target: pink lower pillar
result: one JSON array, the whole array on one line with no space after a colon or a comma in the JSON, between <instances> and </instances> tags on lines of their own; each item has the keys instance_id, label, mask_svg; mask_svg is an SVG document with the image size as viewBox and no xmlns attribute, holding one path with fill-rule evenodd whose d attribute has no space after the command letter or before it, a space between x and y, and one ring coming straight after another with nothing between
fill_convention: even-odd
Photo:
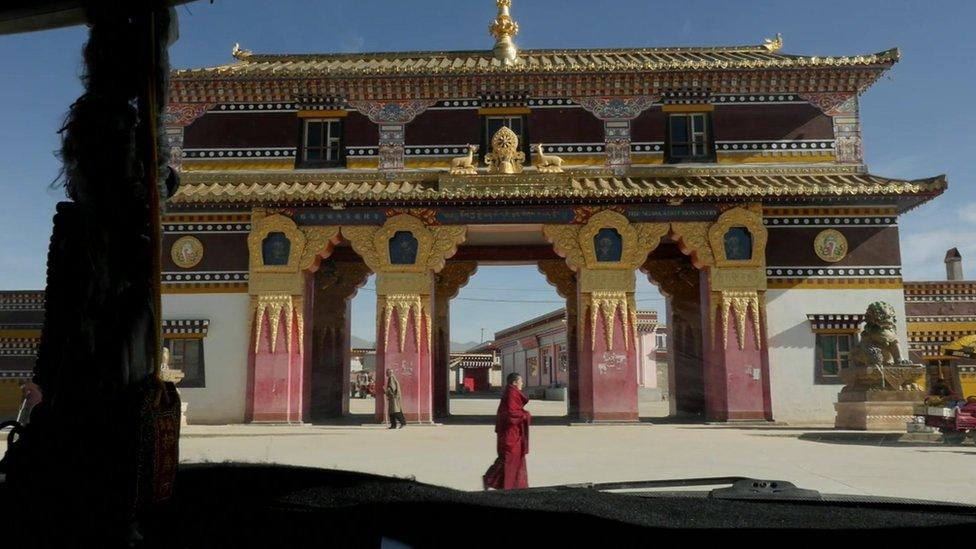
<instances>
[{"instance_id":1,"label":"pink lower pillar","mask_svg":"<svg viewBox=\"0 0 976 549\"><path fill-rule=\"evenodd\" d=\"M262 330L255 350L253 339L251 348L252 380L249 398L249 422L302 423L304 387L304 357L302 351L302 342L295 315L290 318L283 314L275 318L265 315L261 318ZM271 322L278 323L276 341L272 344ZM287 330L287 322L292 322L292 331ZM287 344L289 332L291 336L291 345Z\"/></svg>"},{"instance_id":2,"label":"pink lower pillar","mask_svg":"<svg viewBox=\"0 0 976 549\"><path fill-rule=\"evenodd\" d=\"M714 317L703 313L703 323L709 323L711 318L715 318L715 326L704 326L704 333L708 334L705 340L704 388L705 392L705 418L710 421L771 420L768 398L768 365L765 359L765 342L760 339L761 346L756 344L753 311L750 307L743 324L742 349L739 343L734 311L730 310L725 321L725 335L723 344L721 305L703 290L702 300L715 309Z\"/></svg>"},{"instance_id":3,"label":"pink lower pillar","mask_svg":"<svg viewBox=\"0 0 976 549\"><path fill-rule=\"evenodd\" d=\"M377 380L376 418L378 422L388 422L386 397L383 389L386 383L386 369L392 369L400 385L402 411L407 422L414 423L433 423L433 399L432 358L428 342L430 341L427 318L428 310L424 309L419 323L420 345L417 345L416 317L412 314L408 316L405 326L401 326L397 313L392 315L389 326L384 326L384 319L379 314L377 319L378 331L376 355ZM400 330L405 332L402 349L400 345ZM382 313L382 306L377 313Z\"/></svg>"},{"instance_id":4,"label":"pink lower pillar","mask_svg":"<svg viewBox=\"0 0 976 549\"><path fill-rule=\"evenodd\" d=\"M602 313L597 315L595 331L590 316L585 307L580 307L581 315L578 322L585 327L578 342L579 370L579 418L583 421L638 421L637 353L633 330L625 341L625 325L620 312L614 316L613 325L612 346L607 346L605 319Z\"/></svg>"}]
</instances>

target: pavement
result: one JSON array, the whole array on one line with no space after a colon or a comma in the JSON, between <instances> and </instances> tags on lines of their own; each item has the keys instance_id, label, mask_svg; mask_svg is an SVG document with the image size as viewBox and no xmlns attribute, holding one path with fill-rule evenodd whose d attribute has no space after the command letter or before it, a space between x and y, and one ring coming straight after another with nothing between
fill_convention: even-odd
<instances>
[{"instance_id":1,"label":"pavement","mask_svg":"<svg viewBox=\"0 0 976 549\"><path fill-rule=\"evenodd\" d=\"M789 481L801 487L831 493L902 497L976 504L976 447L970 439L963 446L947 447L930 439L910 440L896 432L842 431L827 427L804 428L778 425L708 425L675 421L667 417L667 403L641 401L642 423L626 426L611 425L571 426L565 417L566 403L534 400L527 407L534 414L528 468L531 487L572 483L725 476L741 476ZM467 396L452 399L451 415L442 425L427 427L412 425L392 431L372 420L372 399L352 399L350 417L330 425L268 425L184 426L180 449L182 462L242 461L333 468L402 477L413 477L422 482L464 490L480 490L480 477L495 458L493 416L498 399Z\"/></svg>"}]
</instances>

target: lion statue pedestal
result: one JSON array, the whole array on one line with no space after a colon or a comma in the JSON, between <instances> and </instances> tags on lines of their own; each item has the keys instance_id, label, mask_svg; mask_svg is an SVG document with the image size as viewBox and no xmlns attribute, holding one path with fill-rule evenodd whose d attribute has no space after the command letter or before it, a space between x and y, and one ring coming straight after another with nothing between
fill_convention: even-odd
<instances>
[{"instance_id":1,"label":"lion statue pedestal","mask_svg":"<svg viewBox=\"0 0 976 549\"><path fill-rule=\"evenodd\" d=\"M841 429L866 430L893 430L904 431L906 424L914 419L913 407L927 396L924 389L925 371L924 366L901 360L895 328L895 317L893 308L888 303L876 302L868 307L865 317L865 326L859 341L850 354L855 365L841 370L840 375L845 384L835 404L835 427Z\"/></svg>"}]
</instances>

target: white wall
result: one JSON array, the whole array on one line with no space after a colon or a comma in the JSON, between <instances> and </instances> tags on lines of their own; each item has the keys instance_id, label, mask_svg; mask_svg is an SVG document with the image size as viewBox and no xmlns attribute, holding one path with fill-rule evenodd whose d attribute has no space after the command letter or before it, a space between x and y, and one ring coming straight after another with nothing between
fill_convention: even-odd
<instances>
[{"instance_id":1,"label":"white wall","mask_svg":"<svg viewBox=\"0 0 976 549\"><path fill-rule=\"evenodd\" d=\"M503 381L503 371L492 368L489 373L489 383L493 388L497 388L502 387Z\"/></svg>"},{"instance_id":2,"label":"white wall","mask_svg":"<svg viewBox=\"0 0 976 549\"><path fill-rule=\"evenodd\" d=\"M205 388L180 388L181 399L188 403L187 418L189 424L223 424L244 422L246 396L247 370L249 296L245 293L229 293L225 294L165 294L162 299L164 319L209 319L209 329L204 344Z\"/></svg>"},{"instance_id":3,"label":"white wall","mask_svg":"<svg viewBox=\"0 0 976 549\"><path fill-rule=\"evenodd\" d=\"M770 382L773 420L790 423L833 424L835 415L834 405L842 385L815 385L815 337L806 314L863 314L870 303L877 301L888 302L896 311L899 342L903 356L907 356L907 335L905 321L904 297L902 289L826 290L791 289L787 290L769 290L766 294L766 306L769 352Z\"/></svg>"},{"instance_id":4,"label":"white wall","mask_svg":"<svg viewBox=\"0 0 976 549\"><path fill-rule=\"evenodd\" d=\"M656 347L655 332L638 332L637 353L638 351L638 370L637 374L639 386L645 388L657 388L657 367L655 353Z\"/></svg>"}]
</instances>

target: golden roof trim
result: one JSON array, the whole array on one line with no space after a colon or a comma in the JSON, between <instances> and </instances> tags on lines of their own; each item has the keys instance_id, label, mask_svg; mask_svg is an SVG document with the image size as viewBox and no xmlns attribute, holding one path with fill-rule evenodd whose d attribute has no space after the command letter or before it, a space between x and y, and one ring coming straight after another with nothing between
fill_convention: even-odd
<instances>
[{"instance_id":1,"label":"golden roof trim","mask_svg":"<svg viewBox=\"0 0 976 549\"><path fill-rule=\"evenodd\" d=\"M886 69L899 60L900 53L897 47L876 53L847 56L800 56L780 53L775 40L760 45L723 47L692 47L518 50L518 63L505 64L490 51L446 51L304 54L255 54L236 46L233 52L236 62L219 66L190 69L176 69L171 73L174 78L248 76L266 76L279 77L300 75L347 76L434 74L460 75L494 73L550 73L679 71L772 69L866 67L879 66Z\"/></svg>"},{"instance_id":2,"label":"golden roof trim","mask_svg":"<svg viewBox=\"0 0 976 549\"><path fill-rule=\"evenodd\" d=\"M287 202L333 202L375 200L531 199L632 198L719 198L823 196L845 197L864 196L907 196L940 193L948 187L945 175L916 180L897 180L856 172L827 171L802 173L785 169L775 173L770 171L716 170L703 176L687 172L678 174L665 170L652 174L631 173L621 177L596 172L551 174L526 173L515 175L452 175L442 172L428 172L387 179L380 174L297 173L293 171L247 173L207 172L184 173L182 183L172 201L177 204L224 202L234 203Z\"/></svg>"}]
</instances>

